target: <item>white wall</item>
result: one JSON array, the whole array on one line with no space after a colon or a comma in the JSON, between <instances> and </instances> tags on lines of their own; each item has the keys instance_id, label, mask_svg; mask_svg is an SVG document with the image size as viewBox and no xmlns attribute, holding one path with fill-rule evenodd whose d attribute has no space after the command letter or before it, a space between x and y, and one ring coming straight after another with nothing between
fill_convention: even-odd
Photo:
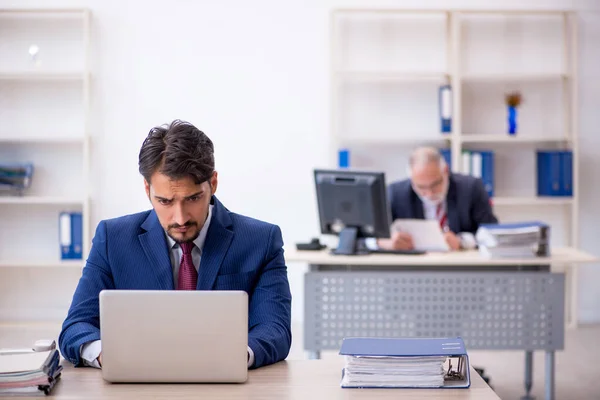
<instances>
[{"instance_id":1,"label":"white wall","mask_svg":"<svg viewBox=\"0 0 600 400\"><path fill-rule=\"evenodd\" d=\"M215 143L217 168L220 174L219 197L231 210L279 224L288 247L319 234L311 170L315 167L329 165L329 12L333 7L468 8L492 7L497 8L570 8L588 10L595 6L594 1L542 0L508 0L368 1L303 0L210 1L174 0L167 2L133 1L0 0L0 7L89 7L92 12L92 55L93 225L101 219L139 211L148 208L137 169L137 155L142 141L151 127L178 118L189 120L207 133ZM600 137L596 130L600 123L597 107L600 102L600 79L600 18L583 13L581 32L581 242L584 249L600 256L594 239L600 225L600 214L595 208L600 189L594 172L600 169ZM584 268L580 276L580 313L582 321L600 321L600 270L597 265ZM297 322L302 319L304 265L289 264L290 278L294 298L293 317Z\"/></svg>"}]
</instances>

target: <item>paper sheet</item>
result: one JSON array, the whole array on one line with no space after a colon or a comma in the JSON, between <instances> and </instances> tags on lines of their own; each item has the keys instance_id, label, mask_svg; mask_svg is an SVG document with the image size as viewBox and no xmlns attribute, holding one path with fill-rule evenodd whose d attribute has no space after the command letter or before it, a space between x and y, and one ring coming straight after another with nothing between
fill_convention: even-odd
<instances>
[{"instance_id":1,"label":"paper sheet","mask_svg":"<svg viewBox=\"0 0 600 400\"><path fill-rule=\"evenodd\" d=\"M392 232L408 232L412 237L414 246L416 250L433 251L448 251L450 250L437 220L413 219L396 219L393 223L391 227Z\"/></svg>"}]
</instances>

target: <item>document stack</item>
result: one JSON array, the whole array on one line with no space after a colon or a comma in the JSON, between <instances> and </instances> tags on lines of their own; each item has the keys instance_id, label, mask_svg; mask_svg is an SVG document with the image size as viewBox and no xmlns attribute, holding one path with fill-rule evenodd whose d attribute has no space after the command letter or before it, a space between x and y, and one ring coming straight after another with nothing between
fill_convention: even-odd
<instances>
[{"instance_id":1,"label":"document stack","mask_svg":"<svg viewBox=\"0 0 600 400\"><path fill-rule=\"evenodd\" d=\"M29 164L0 164L0 192L13 192L17 194L20 194L31 185L31 181L33 173L33 164L27 163Z\"/></svg>"},{"instance_id":2,"label":"document stack","mask_svg":"<svg viewBox=\"0 0 600 400\"><path fill-rule=\"evenodd\" d=\"M470 384L469 363L464 344L461 338L348 338L343 341L340 354L345 356L345 365L342 372L341 388L468 388Z\"/></svg>"},{"instance_id":3,"label":"document stack","mask_svg":"<svg viewBox=\"0 0 600 400\"><path fill-rule=\"evenodd\" d=\"M56 349L46 351L12 352L3 352L0 356L0 397L11 395L49 395L60 376L63 367L59 365L60 359L59 351Z\"/></svg>"},{"instance_id":4,"label":"document stack","mask_svg":"<svg viewBox=\"0 0 600 400\"><path fill-rule=\"evenodd\" d=\"M507 224L481 224L476 234L476 238L479 248L480 254L489 258L525 258L544 257L550 255L549 244L550 229L548 225L541 222L527 222Z\"/></svg>"}]
</instances>

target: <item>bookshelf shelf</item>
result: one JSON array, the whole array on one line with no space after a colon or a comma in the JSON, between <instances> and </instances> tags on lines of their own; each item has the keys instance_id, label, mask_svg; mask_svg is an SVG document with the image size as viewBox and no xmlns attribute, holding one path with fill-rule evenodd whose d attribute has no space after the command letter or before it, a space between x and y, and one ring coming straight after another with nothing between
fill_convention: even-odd
<instances>
[{"instance_id":1,"label":"bookshelf shelf","mask_svg":"<svg viewBox=\"0 0 600 400\"><path fill-rule=\"evenodd\" d=\"M569 197L561 197L541 196L536 197L494 197L492 200L494 206L569 206L573 205L573 199Z\"/></svg>"},{"instance_id":2,"label":"bookshelf shelf","mask_svg":"<svg viewBox=\"0 0 600 400\"><path fill-rule=\"evenodd\" d=\"M64 206L72 205L83 206L84 202L84 199L80 198L63 197L41 196L0 196L0 204L25 205L66 205Z\"/></svg>"},{"instance_id":3,"label":"bookshelf shelf","mask_svg":"<svg viewBox=\"0 0 600 400\"><path fill-rule=\"evenodd\" d=\"M340 71L335 74L341 82L371 82L375 83L382 82L412 82L425 81L442 82L448 78L448 74L440 72L425 73L413 72L372 71Z\"/></svg>"},{"instance_id":4,"label":"bookshelf shelf","mask_svg":"<svg viewBox=\"0 0 600 400\"><path fill-rule=\"evenodd\" d=\"M540 82L558 80L567 79L570 77L566 74L560 73L546 73L543 72L539 73L512 74L510 73L504 74L505 73L473 74L466 74L460 77L465 82L531 82Z\"/></svg>"},{"instance_id":5,"label":"bookshelf shelf","mask_svg":"<svg viewBox=\"0 0 600 400\"><path fill-rule=\"evenodd\" d=\"M420 136L412 135L399 135L395 137L390 137L386 135L374 135L368 138L355 138L351 137L341 138L338 139L339 143L343 145L360 146L371 146L394 145L415 145L415 143L429 144L436 145L434 144L442 145L449 142L450 138L439 134L428 134Z\"/></svg>"},{"instance_id":6,"label":"bookshelf shelf","mask_svg":"<svg viewBox=\"0 0 600 400\"><path fill-rule=\"evenodd\" d=\"M20 71L10 72L6 72L0 71L0 81L25 81L29 82L40 81L55 81L59 82L66 81L83 81L86 77L86 73L76 72L48 72L28 71L18 72Z\"/></svg>"},{"instance_id":7,"label":"bookshelf shelf","mask_svg":"<svg viewBox=\"0 0 600 400\"><path fill-rule=\"evenodd\" d=\"M41 261L29 260L2 260L0 263L0 268L76 268L83 269L85 262L84 260L63 260L47 261L39 260Z\"/></svg>"},{"instance_id":8,"label":"bookshelf shelf","mask_svg":"<svg viewBox=\"0 0 600 400\"><path fill-rule=\"evenodd\" d=\"M570 142L571 138L552 135L545 136L543 135L538 135L518 134L514 136L511 136L507 134L461 134L460 140L464 143L499 143L506 144L513 143L517 144L530 143L538 143L545 144L543 143Z\"/></svg>"},{"instance_id":9,"label":"bookshelf shelf","mask_svg":"<svg viewBox=\"0 0 600 400\"><path fill-rule=\"evenodd\" d=\"M84 144L86 139L83 137L61 137L50 134L46 136L42 136L38 137L34 136L29 137L21 135L16 135L13 137L6 137L0 136L0 143L13 144L36 144L49 145L56 144L60 145L79 144Z\"/></svg>"}]
</instances>

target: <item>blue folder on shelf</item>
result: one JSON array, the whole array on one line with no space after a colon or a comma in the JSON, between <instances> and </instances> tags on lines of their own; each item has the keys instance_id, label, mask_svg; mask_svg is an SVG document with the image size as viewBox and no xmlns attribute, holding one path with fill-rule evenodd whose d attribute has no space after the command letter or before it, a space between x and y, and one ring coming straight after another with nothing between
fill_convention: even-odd
<instances>
[{"instance_id":1,"label":"blue folder on shelf","mask_svg":"<svg viewBox=\"0 0 600 400\"><path fill-rule=\"evenodd\" d=\"M82 236L83 232L82 225L82 213L78 212L61 212L59 216L59 236L61 255L61 260L82 259L82 250L83 240Z\"/></svg>"},{"instance_id":2,"label":"blue folder on shelf","mask_svg":"<svg viewBox=\"0 0 600 400\"><path fill-rule=\"evenodd\" d=\"M451 133L452 129L452 91L450 85L444 85L439 88L439 105L440 127L441 133Z\"/></svg>"},{"instance_id":3,"label":"blue folder on shelf","mask_svg":"<svg viewBox=\"0 0 600 400\"><path fill-rule=\"evenodd\" d=\"M568 150L559 151L552 150L548 151L537 151L537 191L539 196L564 196L569 197L573 195L572 168L572 152Z\"/></svg>"},{"instance_id":4,"label":"blue folder on shelf","mask_svg":"<svg viewBox=\"0 0 600 400\"><path fill-rule=\"evenodd\" d=\"M453 338L344 338L339 354L346 356L346 364L342 372L341 388L470 388L470 381L469 360L463 340L458 337Z\"/></svg>"},{"instance_id":5,"label":"blue folder on shelf","mask_svg":"<svg viewBox=\"0 0 600 400\"><path fill-rule=\"evenodd\" d=\"M350 151L351 150L343 148L345 149L340 149L338 152L338 167L341 168L349 168L350 166Z\"/></svg>"},{"instance_id":6,"label":"blue folder on shelf","mask_svg":"<svg viewBox=\"0 0 600 400\"><path fill-rule=\"evenodd\" d=\"M485 189L488 195L488 197L493 198L494 194L494 153L491 151L471 151L471 172L472 176L479 178L482 180Z\"/></svg>"},{"instance_id":7,"label":"blue folder on shelf","mask_svg":"<svg viewBox=\"0 0 600 400\"><path fill-rule=\"evenodd\" d=\"M572 170L573 166L572 155L572 151L561 151L560 159L561 179L561 190L560 192L562 196L573 196L573 185L572 181L573 175Z\"/></svg>"}]
</instances>

